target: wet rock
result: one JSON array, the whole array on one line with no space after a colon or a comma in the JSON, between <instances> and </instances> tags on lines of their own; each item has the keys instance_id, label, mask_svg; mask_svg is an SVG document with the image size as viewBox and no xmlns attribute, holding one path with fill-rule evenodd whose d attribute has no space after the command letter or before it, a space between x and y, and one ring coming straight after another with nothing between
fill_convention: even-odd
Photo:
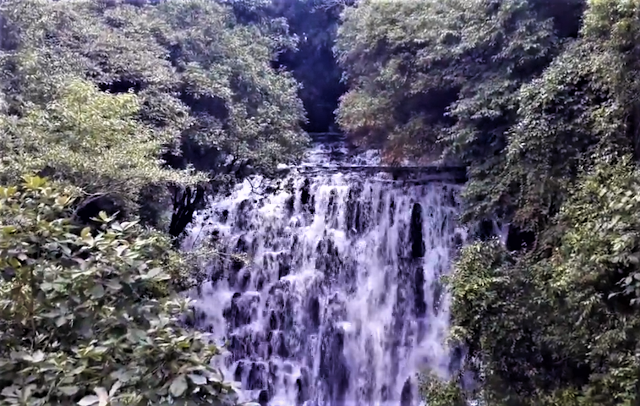
<instances>
[{"instance_id":1,"label":"wet rock","mask_svg":"<svg viewBox=\"0 0 640 406\"><path fill-rule=\"evenodd\" d=\"M250 270L245 271L247 272L242 273L239 279L239 285L240 289L244 291L245 290L247 289L250 283L251 279L251 274Z\"/></svg>"},{"instance_id":2,"label":"wet rock","mask_svg":"<svg viewBox=\"0 0 640 406\"><path fill-rule=\"evenodd\" d=\"M407 379L404 384L401 393L401 398L400 405L403 406L412 406L413 395L412 392L412 387L411 383L409 379Z\"/></svg>"},{"instance_id":3,"label":"wet rock","mask_svg":"<svg viewBox=\"0 0 640 406\"><path fill-rule=\"evenodd\" d=\"M267 391L265 390L261 390L258 397L258 403L262 406L267 406L269 401L269 396Z\"/></svg>"},{"instance_id":4,"label":"wet rock","mask_svg":"<svg viewBox=\"0 0 640 406\"><path fill-rule=\"evenodd\" d=\"M269 322L269 326L270 330L277 330L279 326L279 318L276 312L270 312Z\"/></svg>"},{"instance_id":5,"label":"wet rock","mask_svg":"<svg viewBox=\"0 0 640 406\"><path fill-rule=\"evenodd\" d=\"M315 330L320 326L320 305L319 301L317 297L311 297L308 302L307 307L307 313L309 322L311 327Z\"/></svg>"},{"instance_id":6,"label":"wet rock","mask_svg":"<svg viewBox=\"0 0 640 406\"><path fill-rule=\"evenodd\" d=\"M239 361L234 372L234 380L240 382L242 381L243 374L245 367L245 362L243 361Z\"/></svg>"},{"instance_id":7,"label":"wet rock","mask_svg":"<svg viewBox=\"0 0 640 406\"><path fill-rule=\"evenodd\" d=\"M453 246L456 250L462 248L463 244L464 244L463 237L460 233L455 233L454 237L453 238Z\"/></svg>"},{"instance_id":8,"label":"wet rock","mask_svg":"<svg viewBox=\"0 0 640 406\"><path fill-rule=\"evenodd\" d=\"M325 214L325 223L333 228L337 227L338 213L337 191L335 189L330 191L329 200Z\"/></svg>"},{"instance_id":9,"label":"wet rock","mask_svg":"<svg viewBox=\"0 0 640 406\"><path fill-rule=\"evenodd\" d=\"M423 231L422 227L423 221L422 214L423 210L421 204L415 203L412 208L410 228L411 254L412 258L420 258L424 257L425 253L425 245L423 237Z\"/></svg>"},{"instance_id":10,"label":"wet rock","mask_svg":"<svg viewBox=\"0 0 640 406\"><path fill-rule=\"evenodd\" d=\"M223 279L224 275L224 269L220 266L215 266L214 264L210 277L210 281L215 283Z\"/></svg>"},{"instance_id":11,"label":"wet rock","mask_svg":"<svg viewBox=\"0 0 640 406\"><path fill-rule=\"evenodd\" d=\"M318 244L316 248L316 269L328 276L331 281L338 275L339 275L343 267L343 264L337 247L330 236L325 236Z\"/></svg>"},{"instance_id":12,"label":"wet rock","mask_svg":"<svg viewBox=\"0 0 640 406\"><path fill-rule=\"evenodd\" d=\"M310 187L310 183L309 179L305 179L301 188L300 193L300 201L303 206L307 206L311 199Z\"/></svg>"},{"instance_id":13,"label":"wet rock","mask_svg":"<svg viewBox=\"0 0 640 406\"><path fill-rule=\"evenodd\" d=\"M260 291L263 289L266 279L264 276L265 275L260 274L256 279L255 285L257 290Z\"/></svg>"},{"instance_id":14,"label":"wet rock","mask_svg":"<svg viewBox=\"0 0 640 406\"><path fill-rule=\"evenodd\" d=\"M426 313L426 308L424 284L425 283L424 272L423 268L419 266L415 268L414 287L414 301L415 317L423 317Z\"/></svg>"},{"instance_id":15,"label":"wet rock","mask_svg":"<svg viewBox=\"0 0 640 406\"><path fill-rule=\"evenodd\" d=\"M395 212L396 208L395 199L392 197L390 201L389 208L389 220L390 226L393 226L395 223Z\"/></svg>"},{"instance_id":16,"label":"wet rock","mask_svg":"<svg viewBox=\"0 0 640 406\"><path fill-rule=\"evenodd\" d=\"M238 206L235 218L235 223L238 228L242 230L248 230L250 225L251 217L250 212L253 203L251 199L245 199Z\"/></svg>"},{"instance_id":17,"label":"wet rock","mask_svg":"<svg viewBox=\"0 0 640 406\"><path fill-rule=\"evenodd\" d=\"M301 376L296 380L297 398L297 404L301 405L309 399L310 375L308 369L303 367L301 370Z\"/></svg>"},{"instance_id":18,"label":"wet rock","mask_svg":"<svg viewBox=\"0 0 640 406\"><path fill-rule=\"evenodd\" d=\"M276 350L277 355L284 359L288 358L290 354L290 352L287 346L286 340L283 332L279 332L277 342L277 352Z\"/></svg>"},{"instance_id":19,"label":"wet rock","mask_svg":"<svg viewBox=\"0 0 640 406\"><path fill-rule=\"evenodd\" d=\"M268 380L267 377L267 371L266 366L262 363L253 363L249 372L246 382L246 388L249 390L254 390L266 388Z\"/></svg>"},{"instance_id":20,"label":"wet rock","mask_svg":"<svg viewBox=\"0 0 640 406\"><path fill-rule=\"evenodd\" d=\"M257 307L259 303L259 296L250 295L248 296L244 296L237 291L232 297L231 303L227 308L223 310L223 315L228 322L230 328L235 329L241 326L251 323L256 314Z\"/></svg>"},{"instance_id":21,"label":"wet rock","mask_svg":"<svg viewBox=\"0 0 640 406\"><path fill-rule=\"evenodd\" d=\"M441 282L437 281L433 284L432 288L433 302L433 306L434 312L438 313L439 311L444 292L444 288Z\"/></svg>"},{"instance_id":22,"label":"wet rock","mask_svg":"<svg viewBox=\"0 0 640 406\"><path fill-rule=\"evenodd\" d=\"M360 215L359 203L362 190L361 185L353 185L350 189L347 197L345 218L346 222L346 228L349 235L353 235L358 233L362 231L360 227L361 226Z\"/></svg>"},{"instance_id":23,"label":"wet rock","mask_svg":"<svg viewBox=\"0 0 640 406\"><path fill-rule=\"evenodd\" d=\"M293 195L286 199L285 203L285 207L287 211L287 214L290 215L294 212L295 202L295 198Z\"/></svg>"},{"instance_id":24,"label":"wet rock","mask_svg":"<svg viewBox=\"0 0 640 406\"><path fill-rule=\"evenodd\" d=\"M277 258L278 266L278 280L290 274L291 270L291 255L288 253L280 253Z\"/></svg>"},{"instance_id":25,"label":"wet rock","mask_svg":"<svg viewBox=\"0 0 640 406\"><path fill-rule=\"evenodd\" d=\"M249 355L249 351L248 351L250 343L250 338L241 336L235 333L230 339L229 347L228 348L232 355L232 360L239 360L243 359Z\"/></svg>"},{"instance_id":26,"label":"wet rock","mask_svg":"<svg viewBox=\"0 0 640 406\"><path fill-rule=\"evenodd\" d=\"M451 352L449 366L449 372L453 374L459 371L462 365L464 355L463 348L459 346L455 346Z\"/></svg>"},{"instance_id":27,"label":"wet rock","mask_svg":"<svg viewBox=\"0 0 640 406\"><path fill-rule=\"evenodd\" d=\"M380 396L382 402L388 402L390 398L390 392L388 386L385 384L382 385Z\"/></svg>"},{"instance_id":28,"label":"wet rock","mask_svg":"<svg viewBox=\"0 0 640 406\"><path fill-rule=\"evenodd\" d=\"M349 386L349 372L343 352L344 346L344 337L342 331L335 327L330 327L324 332L321 346L320 365L320 377L327 386L330 398L332 402L343 402L344 398Z\"/></svg>"}]
</instances>

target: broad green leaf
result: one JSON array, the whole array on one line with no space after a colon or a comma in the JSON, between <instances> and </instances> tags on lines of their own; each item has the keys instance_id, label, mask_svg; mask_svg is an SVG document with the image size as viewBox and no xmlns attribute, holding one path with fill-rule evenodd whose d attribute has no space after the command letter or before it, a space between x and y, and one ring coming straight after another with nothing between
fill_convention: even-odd
<instances>
[{"instance_id":1,"label":"broad green leaf","mask_svg":"<svg viewBox=\"0 0 640 406\"><path fill-rule=\"evenodd\" d=\"M154 269L150 269L146 275L146 278L151 279L156 279L161 280L169 278L169 274L168 276L165 271L161 268L152 268Z\"/></svg>"},{"instance_id":2,"label":"broad green leaf","mask_svg":"<svg viewBox=\"0 0 640 406\"><path fill-rule=\"evenodd\" d=\"M42 362L45 358L45 354L43 351L37 350L39 351L34 352L31 357L31 361L37 363Z\"/></svg>"},{"instance_id":3,"label":"broad green leaf","mask_svg":"<svg viewBox=\"0 0 640 406\"><path fill-rule=\"evenodd\" d=\"M170 386L170 392L172 396L178 398L182 396L184 394L188 387L187 381L185 375L179 375L179 376L175 378L172 382Z\"/></svg>"},{"instance_id":4,"label":"broad green leaf","mask_svg":"<svg viewBox=\"0 0 640 406\"><path fill-rule=\"evenodd\" d=\"M101 387L95 387L94 391L97 395L99 399L99 406L106 406L109 402L109 396L105 388Z\"/></svg>"},{"instance_id":5,"label":"broad green leaf","mask_svg":"<svg viewBox=\"0 0 640 406\"><path fill-rule=\"evenodd\" d=\"M204 385L207 383L207 379L204 376L195 374L189 374L188 376L191 381L196 385Z\"/></svg>"},{"instance_id":6,"label":"broad green leaf","mask_svg":"<svg viewBox=\"0 0 640 406\"><path fill-rule=\"evenodd\" d=\"M68 321L65 316L62 316L57 318L55 323L57 327L62 327L63 325L67 324Z\"/></svg>"},{"instance_id":7,"label":"broad green leaf","mask_svg":"<svg viewBox=\"0 0 640 406\"><path fill-rule=\"evenodd\" d=\"M58 387L58 390L67 396L74 396L79 391L79 387L77 386L60 386L62 387Z\"/></svg>"},{"instance_id":8,"label":"broad green leaf","mask_svg":"<svg viewBox=\"0 0 640 406\"><path fill-rule=\"evenodd\" d=\"M86 239L90 237L91 235L91 229L90 227L86 227L81 230L81 237L84 239Z\"/></svg>"},{"instance_id":9,"label":"broad green leaf","mask_svg":"<svg viewBox=\"0 0 640 406\"><path fill-rule=\"evenodd\" d=\"M122 289L122 285L119 280L110 279L105 281L104 280L104 284L108 289L116 291Z\"/></svg>"},{"instance_id":10,"label":"broad green leaf","mask_svg":"<svg viewBox=\"0 0 640 406\"><path fill-rule=\"evenodd\" d=\"M17 230L18 229L14 226L3 226L1 229L2 233L6 235L8 235L16 232Z\"/></svg>"},{"instance_id":11,"label":"broad green leaf","mask_svg":"<svg viewBox=\"0 0 640 406\"><path fill-rule=\"evenodd\" d=\"M99 397L94 395L90 395L83 397L78 403L79 406L89 406L94 405L99 403L100 401Z\"/></svg>"},{"instance_id":12,"label":"broad green leaf","mask_svg":"<svg viewBox=\"0 0 640 406\"><path fill-rule=\"evenodd\" d=\"M104 287L100 284L96 284L90 291L90 295L91 295L93 299L99 299L103 297L105 293Z\"/></svg>"},{"instance_id":13,"label":"broad green leaf","mask_svg":"<svg viewBox=\"0 0 640 406\"><path fill-rule=\"evenodd\" d=\"M17 386L14 385L3 388L1 392L2 396L9 398L18 398L19 396L19 389Z\"/></svg>"},{"instance_id":14,"label":"broad green leaf","mask_svg":"<svg viewBox=\"0 0 640 406\"><path fill-rule=\"evenodd\" d=\"M119 380L114 383L109 391L109 397L114 397L122 385L122 381Z\"/></svg>"},{"instance_id":15,"label":"broad green leaf","mask_svg":"<svg viewBox=\"0 0 640 406\"><path fill-rule=\"evenodd\" d=\"M71 199L70 197L66 196L58 196L60 197L56 198L56 203L62 206L64 206L68 204Z\"/></svg>"}]
</instances>

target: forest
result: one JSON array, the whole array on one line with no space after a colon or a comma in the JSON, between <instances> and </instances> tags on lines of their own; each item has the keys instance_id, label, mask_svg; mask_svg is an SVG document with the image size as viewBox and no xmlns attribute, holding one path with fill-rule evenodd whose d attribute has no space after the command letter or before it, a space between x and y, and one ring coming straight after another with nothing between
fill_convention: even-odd
<instances>
[{"instance_id":1,"label":"forest","mask_svg":"<svg viewBox=\"0 0 640 406\"><path fill-rule=\"evenodd\" d=\"M76 0L0 0L0 405L236 405L243 389L227 382L211 361L222 351L181 321L190 303L179 294L203 279L203 261L216 254L214 246L188 253L179 250L183 232L209 193L221 193L253 173L274 177L278 165L299 162L310 142L309 134L340 130L361 147L380 149L388 166L406 163L460 165L468 170L460 218L475 236L460 252L445 282L452 294L450 343L466 353L462 369L447 381L425 372L421 391L429 406L584 406L633 406L640 402L640 0Z\"/></svg>"}]
</instances>

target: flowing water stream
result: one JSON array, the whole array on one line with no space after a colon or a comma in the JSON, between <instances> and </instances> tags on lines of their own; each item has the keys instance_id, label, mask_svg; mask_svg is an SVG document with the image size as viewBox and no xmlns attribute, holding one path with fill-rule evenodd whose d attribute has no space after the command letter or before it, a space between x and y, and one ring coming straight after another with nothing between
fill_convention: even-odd
<instances>
[{"instance_id":1,"label":"flowing water stream","mask_svg":"<svg viewBox=\"0 0 640 406\"><path fill-rule=\"evenodd\" d=\"M279 180L269 182L257 177L243 182L230 195L212 197L207 209L198 213L184 245L189 247L206 237L217 241L231 254L246 255L246 260L225 254L212 261L210 279L190 294L197 300L194 323L199 328L210 332L215 340L227 340L229 352L223 366L228 379L240 381L247 394L267 406L378 406L418 406L417 373L428 370L447 376L453 358L444 343L448 327L448 297L438 278L449 270L451 258L465 237L465 231L456 225L459 186L446 171L415 169L399 173L380 168L375 153L351 154L342 141L316 143L301 167L287 168Z\"/></svg>"}]
</instances>

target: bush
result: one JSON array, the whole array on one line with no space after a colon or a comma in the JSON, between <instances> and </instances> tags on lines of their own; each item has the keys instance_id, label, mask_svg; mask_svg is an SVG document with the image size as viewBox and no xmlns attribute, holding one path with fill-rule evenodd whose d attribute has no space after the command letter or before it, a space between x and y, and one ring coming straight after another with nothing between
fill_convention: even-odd
<instances>
[{"instance_id":1,"label":"bush","mask_svg":"<svg viewBox=\"0 0 640 406\"><path fill-rule=\"evenodd\" d=\"M98 230L80 229L71 221L73 197L60 187L55 187L38 177L26 177L23 185L0 188L0 307L0 404L49 405L77 403L81 405L206 404L235 404L236 394L232 387L224 383L222 374L209 363L219 350L205 343L201 334L187 331L180 326L179 316L190 304L171 295L159 295L159 286L167 291L169 275L155 256L160 243L157 236L144 231L134 222L119 223L101 213L99 221L103 224Z\"/></svg>"}]
</instances>

